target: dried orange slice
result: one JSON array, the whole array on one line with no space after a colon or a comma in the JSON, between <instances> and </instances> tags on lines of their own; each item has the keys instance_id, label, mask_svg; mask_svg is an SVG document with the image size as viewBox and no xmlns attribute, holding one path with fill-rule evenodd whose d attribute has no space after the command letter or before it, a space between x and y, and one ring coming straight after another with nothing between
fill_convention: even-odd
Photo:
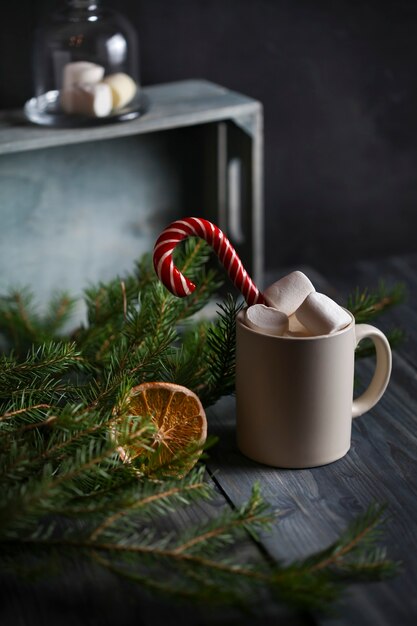
<instances>
[{"instance_id":1,"label":"dried orange slice","mask_svg":"<svg viewBox=\"0 0 417 626\"><path fill-rule=\"evenodd\" d=\"M180 455L192 446L198 448L204 444L207 434L207 425L206 416L202 405L197 395L185 387L173 383L161 382L150 382L142 384L131 389L128 400L129 411L132 415L143 416L150 416L156 427L153 445L156 454L149 453L150 463L147 470L151 472L158 467L169 468L170 462ZM124 460L132 461L139 456L144 456L144 450L139 441L137 446L129 446L129 450L124 450L121 455ZM201 453L201 448L190 454L189 462L186 454L187 461L181 468L180 474L184 475L197 461ZM146 473L146 469L140 468Z\"/></svg>"}]
</instances>

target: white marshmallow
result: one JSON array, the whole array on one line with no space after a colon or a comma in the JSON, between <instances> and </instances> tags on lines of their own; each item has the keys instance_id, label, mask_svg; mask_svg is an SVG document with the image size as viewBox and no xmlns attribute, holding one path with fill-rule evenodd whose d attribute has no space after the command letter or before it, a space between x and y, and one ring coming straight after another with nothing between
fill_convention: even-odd
<instances>
[{"instance_id":1,"label":"white marshmallow","mask_svg":"<svg viewBox=\"0 0 417 626\"><path fill-rule=\"evenodd\" d=\"M266 303L271 307L275 308L289 316L295 312L309 294L315 291L314 286L304 273L300 271L294 271L274 283L266 289L263 293Z\"/></svg>"},{"instance_id":2,"label":"white marshmallow","mask_svg":"<svg viewBox=\"0 0 417 626\"><path fill-rule=\"evenodd\" d=\"M303 337L312 336L312 333L304 326L300 323L295 314L294 314L289 317L289 326L288 331L284 334L287 336L299 337Z\"/></svg>"},{"instance_id":3,"label":"white marshmallow","mask_svg":"<svg viewBox=\"0 0 417 626\"><path fill-rule=\"evenodd\" d=\"M60 99L61 106L65 113L83 115L91 117L104 117L110 114L113 102L111 90L109 86L103 83L87 84L67 89L62 91Z\"/></svg>"},{"instance_id":4,"label":"white marshmallow","mask_svg":"<svg viewBox=\"0 0 417 626\"><path fill-rule=\"evenodd\" d=\"M101 66L91 62L82 61L65 64L63 71L63 89L66 90L81 84L94 84L99 82L103 79L104 73L104 68Z\"/></svg>"},{"instance_id":5,"label":"white marshmallow","mask_svg":"<svg viewBox=\"0 0 417 626\"><path fill-rule=\"evenodd\" d=\"M342 329L348 325L351 321L350 315L341 307L329 297L321 293L313 292L304 301L295 314L300 323L304 325L312 334L317 335L329 334Z\"/></svg>"},{"instance_id":6,"label":"white marshmallow","mask_svg":"<svg viewBox=\"0 0 417 626\"><path fill-rule=\"evenodd\" d=\"M288 329L288 317L283 313L273 308L261 304L257 304L247 308L245 319L247 326L258 332L265 333L271 335L275 335L282 336Z\"/></svg>"},{"instance_id":7,"label":"white marshmallow","mask_svg":"<svg viewBox=\"0 0 417 626\"><path fill-rule=\"evenodd\" d=\"M111 89L113 98L113 108L118 109L122 108L132 100L136 93L137 86L134 80L127 74L121 72L106 76L103 82L109 85Z\"/></svg>"}]
</instances>

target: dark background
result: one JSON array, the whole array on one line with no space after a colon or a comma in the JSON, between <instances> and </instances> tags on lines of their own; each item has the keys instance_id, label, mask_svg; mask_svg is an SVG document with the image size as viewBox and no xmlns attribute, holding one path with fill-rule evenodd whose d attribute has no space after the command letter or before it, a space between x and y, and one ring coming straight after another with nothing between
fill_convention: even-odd
<instances>
[{"instance_id":1,"label":"dark background","mask_svg":"<svg viewBox=\"0 0 417 626\"><path fill-rule=\"evenodd\" d=\"M266 266L308 262L324 268L357 259L416 250L417 192L417 2L400 0L391 2L342 0L330 2L291 0L106 0L104 4L125 14L136 26L140 36L142 84L147 85L189 78L205 78L263 101L265 112L265 134ZM31 48L34 26L40 15L60 5L56 0L21 1L7 4L0 22L0 109L19 107L32 94L31 71Z\"/></svg>"}]
</instances>

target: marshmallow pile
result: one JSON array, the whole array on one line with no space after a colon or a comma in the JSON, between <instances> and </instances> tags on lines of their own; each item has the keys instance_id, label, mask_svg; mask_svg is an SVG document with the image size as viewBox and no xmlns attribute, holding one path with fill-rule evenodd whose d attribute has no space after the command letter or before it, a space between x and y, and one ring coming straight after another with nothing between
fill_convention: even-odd
<instances>
[{"instance_id":1,"label":"marshmallow pile","mask_svg":"<svg viewBox=\"0 0 417 626\"><path fill-rule=\"evenodd\" d=\"M255 331L280 336L313 336L330 334L345 328L351 321L351 317L347 312L329 297L316 291L313 285L306 275L299 271L294 271L271 285L263 293L266 304L256 304L247 308L245 320L247 325Z\"/></svg>"},{"instance_id":2,"label":"marshmallow pile","mask_svg":"<svg viewBox=\"0 0 417 626\"><path fill-rule=\"evenodd\" d=\"M60 95L60 103L64 113L83 115L91 117L105 117L113 111L119 110L129 103L135 96L137 89L135 81L127 74L121 72L104 76L105 71L102 66L86 61L67 63L63 70L63 83Z\"/></svg>"}]
</instances>

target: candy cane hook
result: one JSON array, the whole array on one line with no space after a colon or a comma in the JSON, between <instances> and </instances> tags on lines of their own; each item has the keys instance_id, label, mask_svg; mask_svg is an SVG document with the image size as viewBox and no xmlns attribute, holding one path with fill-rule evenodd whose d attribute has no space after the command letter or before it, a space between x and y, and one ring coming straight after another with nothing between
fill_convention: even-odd
<instances>
[{"instance_id":1,"label":"candy cane hook","mask_svg":"<svg viewBox=\"0 0 417 626\"><path fill-rule=\"evenodd\" d=\"M212 247L231 280L241 293L249 306L258 303L264 303L264 298L244 268L242 263L231 243L221 230L211 222L202 218L188 217L173 222L161 233L156 242L154 248L153 260L156 273L163 284L176 296L183 297L191 294L196 286L186 277L182 274L174 264L172 256L174 248L182 240L193 235L203 239Z\"/></svg>"}]
</instances>

